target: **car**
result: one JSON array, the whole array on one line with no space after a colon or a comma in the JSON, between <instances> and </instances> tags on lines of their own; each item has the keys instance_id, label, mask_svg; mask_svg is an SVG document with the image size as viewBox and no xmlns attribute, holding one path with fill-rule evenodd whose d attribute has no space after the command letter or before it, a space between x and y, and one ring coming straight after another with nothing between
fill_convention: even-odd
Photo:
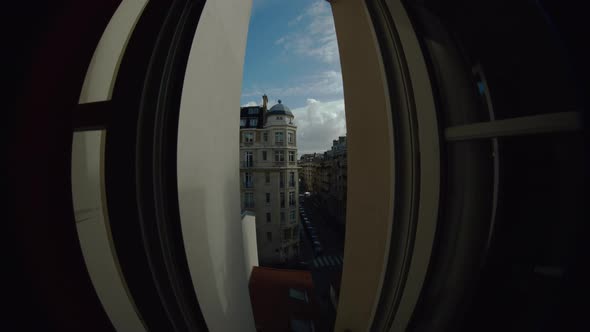
<instances>
[{"instance_id":1,"label":"car","mask_svg":"<svg viewBox=\"0 0 590 332\"><path fill-rule=\"evenodd\" d=\"M318 255L322 254L323 253L323 249L321 245L320 243L319 245L319 241L317 246L316 244L313 248L315 254Z\"/></svg>"}]
</instances>

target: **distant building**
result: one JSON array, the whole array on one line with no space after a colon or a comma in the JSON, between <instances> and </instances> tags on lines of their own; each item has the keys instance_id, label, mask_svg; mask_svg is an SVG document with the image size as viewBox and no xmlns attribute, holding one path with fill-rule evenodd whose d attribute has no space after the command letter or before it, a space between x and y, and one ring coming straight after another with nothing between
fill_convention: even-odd
<instances>
[{"instance_id":1,"label":"distant building","mask_svg":"<svg viewBox=\"0 0 590 332\"><path fill-rule=\"evenodd\" d=\"M306 154L302 155L299 161L300 173L299 172L302 185L305 191L310 192L317 192L316 184L314 180L317 169L319 163L323 158L323 154L314 153L312 154Z\"/></svg>"},{"instance_id":2,"label":"distant building","mask_svg":"<svg viewBox=\"0 0 590 332\"><path fill-rule=\"evenodd\" d=\"M250 295L256 328L260 332L270 331L274 332L307 331L311 332L317 330L318 321L319 305L316 300L311 272L307 271L254 267L252 271L249 283Z\"/></svg>"},{"instance_id":3,"label":"distant building","mask_svg":"<svg viewBox=\"0 0 590 332\"><path fill-rule=\"evenodd\" d=\"M293 123L293 115L287 106L283 105L280 101L267 111L267 99L266 94L263 98L263 106L255 106L241 107L240 114L240 165L242 209L252 211L256 214L256 221L258 249L258 257L261 265L267 265L279 264L297 257L299 253L298 200L298 185L297 146L296 127Z\"/></svg>"},{"instance_id":4,"label":"distant building","mask_svg":"<svg viewBox=\"0 0 590 332\"><path fill-rule=\"evenodd\" d=\"M307 191L312 192L328 216L337 223L343 225L345 222L347 194L347 159L346 136L340 136L337 140L333 140L331 149L322 153L306 154L300 157L299 163L301 170L300 176L303 187Z\"/></svg>"}]
</instances>

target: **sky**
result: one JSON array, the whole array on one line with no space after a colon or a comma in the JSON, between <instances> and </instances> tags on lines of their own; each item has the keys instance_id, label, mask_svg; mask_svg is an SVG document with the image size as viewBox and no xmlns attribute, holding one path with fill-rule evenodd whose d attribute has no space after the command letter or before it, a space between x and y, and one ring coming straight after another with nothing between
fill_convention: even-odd
<instances>
[{"instance_id":1,"label":"sky","mask_svg":"<svg viewBox=\"0 0 590 332\"><path fill-rule=\"evenodd\" d=\"M268 95L270 107L280 100L293 111L297 127L298 149L299 155L328 150L331 146L332 140L346 133L341 69L333 20L329 3L324 0L254 0L248 34L241 99L242 106L251 105L261 105L263 93Z\"/></svg>"}]
</instances>

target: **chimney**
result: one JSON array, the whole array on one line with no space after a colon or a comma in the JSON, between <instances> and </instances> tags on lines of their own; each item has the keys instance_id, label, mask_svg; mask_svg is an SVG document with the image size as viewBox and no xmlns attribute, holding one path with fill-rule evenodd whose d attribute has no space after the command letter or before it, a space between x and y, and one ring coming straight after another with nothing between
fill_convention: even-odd
<instances>
[{"instance_id":1,"label":"chimney","mask_svg":"<svg viewBox=\"0 0 590 332\"><path fill-rule=\"evenodd\" d=\"M267 110L268 98L266 94L265 93L262 97L263 101L262 110L262 119L261 124L262 128L265 124L266 126L267 114Z\"/></svg>"},{"instance_id":2,"label":"chimney","mask_svg":"<svg viewBox=\"0 0 590 332\"><path fill-rule=\"evenodd\" d=\"M263 110L263 114L266 114L267 110L267 108L268 98L266 94L265 93L262 97L263 101L263 105L262 106Z\"/></svg>"}]
</instances>

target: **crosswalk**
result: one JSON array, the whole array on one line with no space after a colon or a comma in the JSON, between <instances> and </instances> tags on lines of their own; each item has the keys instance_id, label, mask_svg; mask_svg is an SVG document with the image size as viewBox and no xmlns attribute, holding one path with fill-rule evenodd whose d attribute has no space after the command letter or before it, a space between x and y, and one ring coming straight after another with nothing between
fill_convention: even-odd
<instances>
[{"instance_id":1,"label":"crosswalk","mask_svg":"<svg viewBox=\"0 0 590 332\"><path fill-rule=\"evenodd\" d=\"M329 267L334 266L339 266L343 264L343 257L341 256L321 256L314 259L313 262L314 267L319 268Z\"/></svg>"}]
</instances>

